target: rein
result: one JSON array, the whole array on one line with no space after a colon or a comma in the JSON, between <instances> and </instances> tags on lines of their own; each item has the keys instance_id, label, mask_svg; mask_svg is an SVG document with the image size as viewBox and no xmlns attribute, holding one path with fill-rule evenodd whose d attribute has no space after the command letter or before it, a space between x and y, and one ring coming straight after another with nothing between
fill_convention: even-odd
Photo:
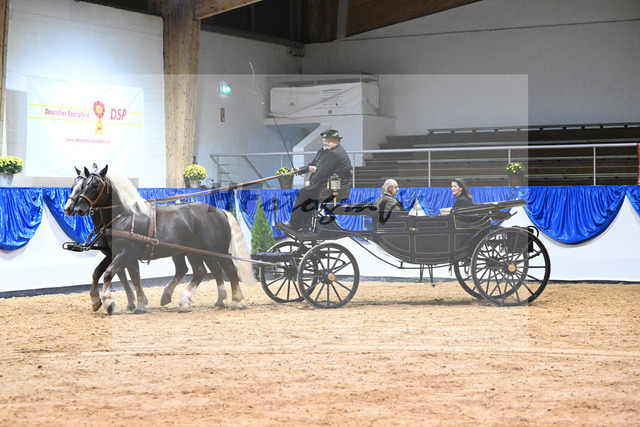
<instances>
[{"instance_id":1,"label":"rein","mask_svg":"<svg viewBox=\"0 0 640 427\"><path fill-rule=\"evenodd\" d=\"M252 181L232 185L225 187L199 191L191 193L170 196L158 199L152 199L146 201L153 205L189 198L202 196L236 189L260 183L283 176L304 174L308 172L308 167L305 167L283 174L276 175ZM95 211L107 210L123 206L121 205L109 205L111 206L97 207L90 208ZM99 201L100 195L99 195L95 202ZM88 202L92 203L89 199L85 197Z\"/></svg>"}]
</instances>

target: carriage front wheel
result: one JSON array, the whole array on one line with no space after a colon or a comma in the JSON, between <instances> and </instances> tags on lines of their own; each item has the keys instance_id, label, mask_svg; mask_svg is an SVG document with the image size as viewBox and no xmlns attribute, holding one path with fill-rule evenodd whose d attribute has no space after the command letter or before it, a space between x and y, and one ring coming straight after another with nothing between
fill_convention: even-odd
<instances>
[{"instance_id":1,"label":"carriage front wheel","mask_svg":"<svg viewBox=\"0 0 640 427\"><path fill-rule=\"evenodd\" d=\"M493 304L500 306L518 306L528 304L535 300L544 290L550 275L550 259L546 249L538 238L525 229L513 227L500 229L493 231L483 238L476 247L471 258L471 272L476 291Z\"/></svg>"},{"instance_id":2,"label":"carriage front wheel","mask_svg":"<svg viewBox=\"0 0 640 427\"><path fill-rule=\"evenodd\" d=\"M314 247L306 253L299 266L298 279L298 289L306 301L315 307L325 309L341 307L350 301L356 293L359 282L359 268L353 255L344 247L335 243L325 243Z\"/></svg>"},{"instance_id":3,"label":"carriage front wheel","mask_svg":"<svg viewBox=\"0 0 640 427\"><path fill-rule=\"evenodd\" d=\"M298 265L304 249L300 243L295 241L284 241L276 244L267 251L270 253L291 253L293 257L276 262L276 266L260 266L259 271L259 275L262 287L266 294L274 301L279 303L296 302L302 301L303 298L298 290L296 285L297 281Z\"/></svg>"}]
</instances>

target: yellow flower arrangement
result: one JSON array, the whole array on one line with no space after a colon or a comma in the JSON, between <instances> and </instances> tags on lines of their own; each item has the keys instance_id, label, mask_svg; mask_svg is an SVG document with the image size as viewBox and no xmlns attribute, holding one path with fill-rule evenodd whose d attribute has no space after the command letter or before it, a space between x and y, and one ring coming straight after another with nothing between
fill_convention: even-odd
<instances>
[{"instance_id":1,"label":"yellow flower arrangement","mask_svg":"<svg viewBox=\"0 0 640 427\"><path fill-rule=\"evenodd\" d=\"M519 162L510 162L505 168L506 172L511 175L516 175L524 173L525 169L523 163Z\"/></svg>"},{"instance_id":2,"label":"yellow flower arrangement","mask_svg":"<svg viewBox=\"0 0 640 427\"><path fill-rule=\"evenodd\" d=\"M207 169L202 166L198 164L191 164L185 168L183 174L185 179L190 180L204 180L207 176Z\"/></svg>"},{"instance_id":3,"label":"yellow flower arrangement","mask_svg":"<svg viewBox=\"0 0 640 427\"><path fill-rule=\"evenodd\" d=\"M291 169L287 167L281 167L276 171L276 175L279 175L286 174L291 172Z\"/></svg>"},{"instance_id":4,"label":"yellow flower arrangement","mask_svg":"<svg viewBox=\"0 0 640 427\"><path fill-rule=\"evenodd\" d=\"M24 166L23 160L13 156L6 156L4 157L0 157L0 172L7 173L15 174L21 172Z\"/></svg>"}]
</instances>

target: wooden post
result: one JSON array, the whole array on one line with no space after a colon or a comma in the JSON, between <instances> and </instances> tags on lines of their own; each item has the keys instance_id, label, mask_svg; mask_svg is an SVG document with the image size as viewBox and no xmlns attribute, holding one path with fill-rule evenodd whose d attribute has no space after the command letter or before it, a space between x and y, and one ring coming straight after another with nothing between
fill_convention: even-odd
<instances>
[{"instance_id":1,"label":"wooden post","mask_svg":"<svg viewBox=\"0 0 640 427\"><path fill-rule=\"evenodd\" d=\"M196 81L198 69L198 56L200 25L199 21L194 20L194 2L190 0L163 0L162 5L162 13L164 26L165 116L166 158L166 187L184 187L184 181L182 173L185 167L192 162L194 150Z\"/></svg>"},{"instance_id":2,"label":"wooden post","mask_svg":"<svg viewBox=\"0 0 640 427\"><path fill-rule=\"evenodd\" d=\"M2 153L2 148L4 143L3 139L4 121L4 113L6 101L6 72L7 50L8 29L9 21L10 0L0 0L0 46L1 50L0 57L0 70L1 74L0 85L0 156Z\"/></svg>"}]
</instances>

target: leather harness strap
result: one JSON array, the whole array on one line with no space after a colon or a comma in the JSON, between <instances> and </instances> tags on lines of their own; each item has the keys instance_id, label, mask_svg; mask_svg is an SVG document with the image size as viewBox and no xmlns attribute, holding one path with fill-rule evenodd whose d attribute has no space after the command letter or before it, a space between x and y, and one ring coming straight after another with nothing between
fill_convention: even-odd
<instances>
[{"instance_id":1,"label":"leather harness strap","mask_svg":"<svg viewBox=\"0 0 640 427\"><path fill-rule=\"evenodd\" d=\"M104 230L104 233L116 237L120 237L154 245L163 246L182 251L195 253L222 258L243 261L249 262L254 264L258 264L272 266L277 266L277 264L268 262L242 258L228 254L224 254L190 247L159 241L146 236L126 231L111 228Z\"/></svg>"}]
</instances>

